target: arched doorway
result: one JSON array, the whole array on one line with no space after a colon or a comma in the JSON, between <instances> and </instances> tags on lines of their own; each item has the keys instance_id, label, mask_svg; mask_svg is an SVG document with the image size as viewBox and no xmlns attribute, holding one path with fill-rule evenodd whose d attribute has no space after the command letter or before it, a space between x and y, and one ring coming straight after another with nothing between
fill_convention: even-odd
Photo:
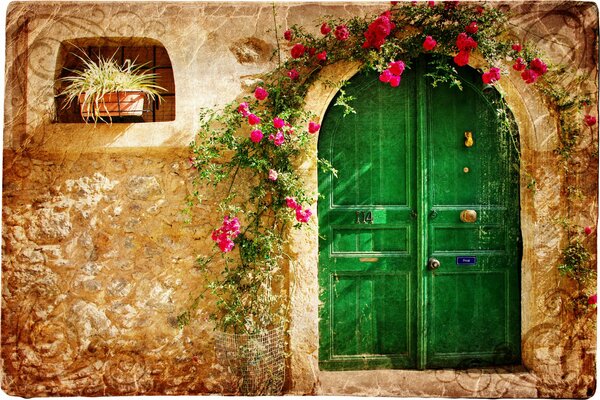
<instances>
[{"instance_id":1,"label":"arched doorway","mask_svg":"<svg viewBox=\"0 0 600 400\"><path fill-rule=\"evenodd\" d=\"M356 98L351 102L357 113L344 117L341 107L330 106L323 121L318 147L319 157L327 159L338 171L338 177L319 172L319 285L321 294L319 364L321 369L423 368L459 368L516 363L520 361L520 243L518 158L513 140L496 115L500 99L495 91L482 92L480 74L468 67L459 69L462 90L444 85L433 87L427 82L427 61L420 59L404 72L401 85L395 89L379 82L376 74L360 74L351 79L344 92Z\"/></svg>"}]
</instances>

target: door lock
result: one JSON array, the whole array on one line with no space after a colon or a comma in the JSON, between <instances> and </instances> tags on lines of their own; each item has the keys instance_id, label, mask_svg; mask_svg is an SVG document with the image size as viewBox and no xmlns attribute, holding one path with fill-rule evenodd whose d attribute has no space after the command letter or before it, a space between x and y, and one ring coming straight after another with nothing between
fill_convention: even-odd
<instances>
[{"instance_id":1,"label":"door lock","mask_svg":"<svg viewBox=\"0 0 600 400\"><path fill-rule=\"evenodd\" d=\"M434 270L440 267L441 264L440 263L436 258L429 258L428 261L427 265L429 270Z\"/></svg>"}]
</instances>

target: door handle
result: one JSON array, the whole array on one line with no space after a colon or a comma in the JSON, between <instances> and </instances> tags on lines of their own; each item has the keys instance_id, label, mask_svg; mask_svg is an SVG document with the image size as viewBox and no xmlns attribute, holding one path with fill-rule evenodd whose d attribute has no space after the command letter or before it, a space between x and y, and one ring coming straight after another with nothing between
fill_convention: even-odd
<instances>
[{"instance_id":1,"label":"door handle","mask_svg":"<svg viewBox=\"0 0 600 400\"><path fill-rule=\"evenodd\" d=\"M432 257L428 259L428 261L427 266L429 270L434 270L440 267L440 261L435 258Z\"/></svg>"}]
</instances>

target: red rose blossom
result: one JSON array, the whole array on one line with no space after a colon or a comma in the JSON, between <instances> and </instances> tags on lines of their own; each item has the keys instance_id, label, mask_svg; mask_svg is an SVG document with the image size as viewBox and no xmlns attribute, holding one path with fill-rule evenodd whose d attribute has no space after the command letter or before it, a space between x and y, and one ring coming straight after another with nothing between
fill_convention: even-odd
<instances>
[{"instance_id":1,"label":"red rose blossom","mask_svg":"<svg viewBox=\"0 0 600 400\"><path fill-rule=\"evenodd\" d=\"M404 72L405 66L404 62L402 61L396 61L389 63L389 68L390 72L394 75L400 75Z\"/></svg>"},{"instance_id":2,"label":"red rose blossom","mask_svg":"<svg viewBox=\"0 0 600 400\"><path fill-rule=\"evenodd\" d=\"M309 121L308 130L310 134L318 132L320 128L320 124L316 123L311 121L310 123Z\"/></svg>"},{"instance_id":3,"label":"red rose blossom","mask_svg":"<svg viewBox=\"0 0 600 400\"><path fill-rule=\"evenodd\" d=\"M296 80L299 76L299 74L297 70L295 69L291 69L293 70L288 71L287 76L292 80Z\"/></svg>"},{"instance_id":4,"label":"red rose blossom","mask_svg":"<svg viewBox=\"0 0 600 400\"><path fill-rule=\"evenodd\" d=\"M520 58L517 58L514 65L513 64L513 69L517 71L521 71L525 70L527 66L523 58L519 57Z\"/></svg>"},{"instance_id":5,"label":"red rose blossom","mask_svg":"<svg viewBox=\"0 0 600 400\"><path fill-rule=\"evenodd\" d=\"M294 45L291 50L291 54L292 58L296 59L303 56L304 54L306 49L305 48L301 43L298 43Z\"/></svg>"},{"instance_id":6,"label":"red rose blossom","mask_svg":"<svg viewBox=\"0 0 600 400\"><path fill-rule=\"evenodd\" d=\"M341 41L344 41L348 39L350 33L346 25L340 25L335 28L335 30L334 34L337 39Z\"/></svg>"},{"instance_id":7,"label":"red rose blossom","mask_svg":"<svg viewBox=\"0 0 600 400\"><path fill-rule=\"evenodd\" d=\"M432 36L427 36L424 42L423 41L423 46L424 50L429 51L433 50L433 49L437 44L436 40L433 39Z\"/></svg>"},{"instance_id":8,"label":"red rose blossom","mask_svg":"<svg viewBox=\"0 0 600 400\"><path fill-rule=\"evenodd\" d=\"M584 122L586 125L591 127L592 126L596 124L597 120L594 116L588 114L584 116Z\"/></svg>"},{"instance_id":9,"label":"red rose blossom","mask_svg":"<svg viewBox=\"0 0 600 400\"><path fill-rule=\"evenodd\" d=\"M331 28L325 21L321 26L320 30L323 35L326 35L330 33L331 32Z\"/></svg>"},{"instance_id":10,"label":"red rose blossom","mask_svg":"<svg viewBox=\"0 0 600 400\"><path fill-rule=\"evenodd\" d=\"M461 51L470 51L476 48L477 48L477 43L474 39L469 36L464 32L461 32L457 37L456 44L460 52Z\"/></svg>"},{"instance_id":11,"label":"red rose blossom","mask_svg":"<svg viewBox=\"0 0 600 400\"><path fill-rule=\"evenodd\" d=\"M584 233L587 235L590 235L593 231L591 227L590 226L586 226L584 229Z\"/></svg>"},{"instance_id":12,"label":"red rose blossom","mask_svg":"<svg viewBox=\"0 0 600 400\"><path fill-rule=\"evenodd\" d=\"M480 15L483 14L484 10L485 9L481 6L477 6L476 8L476 12Z\"/></svg>"},{"instance_id":13,"label":"red rose blossom","mask_svg":"<svg viewBox=\"0 0 600 400\"><path fill-rule=\"evenodd\" d=\"M292 38L292 34L291 30L286 30L284 33L284 39L290 41Z\"/></svg>"},{"instance_id":14,"label":"red rose blossom","mask_svg":"<svg viewBox=\"0 0 600 400\"><path fill-rule=\"evenodd\" d=\"M398 87L401 81L401 76L393 75L390 80L389 82L391 87Z\"/></svg>"},{"instance_id":15,"label":"red rose blossom","mask_svg":"<svg viewBox=\"0 0 600 400\"><path fill-rule=\"evenodd\" d=\"M257 100L261 101L267 98L268 96L268 92L263 88L259 86L255 90L254 95Z\"/></svg>"},{"instance_id":16,"label":"red rose blossom","mask_svg":"<svg viewBox=\"0 0 600 400\"><path fill-rule=\"evenodd\" d=\"M474 34L478 31L478 26L476 21L472 21L465 29L467 33Z\"/></svg>"},{"instance_id":17,"label":"red rose blossom","mask_svg":"<svg viewBox=\"0 0 600 400\"><path fill-rule=\"evenodd\" d=\"M254 114L249 114L248 117L248 123L251 125L255 125L260 124L261 121L259 117Z\"/></svg>"},{"instance_id":18,"label":"red rose blossom","mask_svg":"<svg viewBox=\"0 0 600 400\"><path fill-rule=\"evenodd\" d=\"M367 31L364 34L366 40L361 47L368 48L372 47L379 49L385 42L386 38L390 35L391 31L395 28L395 24L391 20L391 15L390 11L387 11L374 20L368 27Z\"/></svg>"},{"instance_id":19,"label":"red rose blossom","mask_svg":"<svg viewBox=\"0 0 600 400\"><path fill-rule=\"evenodd\" d=\"M427 2L429 7L434 7L435 5L435 1L429 1Z\"/></svg>"},{"instance_id":20,"label":"red rose blossom","mask_svg":"<svg viewBox=\"0 0 600 400\"><path fill-rule=\"evenodd\" d=\"M471 54L467 51L461 50L453 59L455 63L459 66L464 66L468 64L469 60L469 54Z\"/></svg>"},{"instance_id":21,"label":"red rose blossom","mask_svg":"<svg viewBox=\"0 0 600 400\"><path fill-rule=\"evenodd\" d=\"M250 140L255 143L259 143L262 139L264 135L262 131L260 130L253 130L250 134Z\"/></svg>"},{"instance_id":22,"label":"red rose blossom","mask_svg":"<svg viewBox=\"0 0 600 400\"><path fill-rule=\"evenodd\" d=\"M444 9L447 10L455 9L458 6L459 2L460 1L444 1Z\"/></svg>"},{"instance_id":23,"label":"red rose blossom","mask_svg":"<svg viewBox=\"0 0 600 400\"><path fill-rule=\"evenodd\" d=\"M393 74L388 70L390 69L386 69L380 74L379 79L381 82L388 83L393 76Z\"/></svg>"},{"instance_id":24,"label":"red rose blossom","mask_svg":"<svg viewBox=\"0 0 600 400\"><path fill-rule=\"evenodd\" d=\"M534 83L535 83L538 77L538 74L534 71L530 69L527 69L522 72L521 76L524 81L529 84Z\"/></svg>"},{"instance_id":25,"label":"red rose blossom","mask_svg":"<svg viewBox=\"0 0 600 400\"><path fill-rule=\"evenodd\" d=\"M522 45L518 43L516 43L512 45L512 49L518 53L522 50Z\"/></svg>"},{"instance_id":26,"label":"red rose blossom","mask_svg":"<svg viewBox=\"0 0 600 400\"><path fill-rule=\"evenodd\" d=\"M547 71L547 67L545 63L538 58L534 58L529 64L529 68L536 72L537 75L540 76L544 75Z\"/></svg>"},{"instance_id":27,"label":"red rose blossom","mask_svg":"<svg viewBox=\"0 0 600 400\"><path fill-rule=\"evenodd\" d=\"M588 300L588 304L592 305L597 304L597 294L595 294L590 296L589 296Z\"/></svg>"},{"instance_id":28,"label":"red rose blossom","mask_svg":"<svg viewBox=\"0 0 600 400\"><path fill-rule=\"evenodd\" d=\"M482 79L485 84L492 84L499 80L500 78L500 71L497 67L493 67L489 69L491 70L482 75Z\"/></svg>"},{"instance_id":29,"label":"red rose blossom","mask_svg":"<svg viewBox=\"0 0 600 400\"><path fill-rule=\"evenodd\" d=\"M283 119L276 117L274 118L273 119L273 125L276 129L280 129L285 125L285 121Z\"/></svg>"},{"instance_id":30,"label":"red rose blossom","mask_svg":"<svg viewBox=\"0 0 600 400\"><path fill-rule=\"evenodd\" d=\"M327 58L327 52L325 51L323 51L317 54L317 59L321 61L325 61Z\"/></svg>"}]
</instances>

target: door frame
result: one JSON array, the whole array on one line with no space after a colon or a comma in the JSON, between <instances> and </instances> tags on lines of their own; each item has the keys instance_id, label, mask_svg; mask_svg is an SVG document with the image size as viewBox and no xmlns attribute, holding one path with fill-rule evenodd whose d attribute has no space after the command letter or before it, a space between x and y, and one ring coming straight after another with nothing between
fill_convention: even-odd
<instances>
[{"instance_id":1,"label":"door frame","mask_svg":"<svg viewBox=\"0 0 600 400\"><path fill-rule=\"evenodd\" d=\"M310 221L310 229L294 230L288 249L293 256L289 266L290 293L289 298L290 371L291 393L308 393L317 385L319 371L318 360L319 338L318 318L319 298L318 269L318 221L316 217ZM521 282L521 358L523 366L532 369L540 363L533 351L526 351L528 334L544 321L536 300L528 291L536 286L533 272L541 262L537 259L535 238L536 204L533 192L528 189L523 170L520 170L520 221L522 237ZM536 140L536 132L556 132L553 118L534 119L534 115L545 115L549 112L539 101L534 93L519 79L513 79L512 75L504 78L495 85L505 94L504 100L512 112L519 131L521 159L535 165L534 154L539 151L553 150L552 144ZM305 98L305 110L318 117L318 123L322 122L327 109L338 91L339 85L359 72L361 63L353 61L341 61L325 67L319 72L319 77L310 87ZM296 165L305 177L304 187L307 192L315 194L315 202L312 208L316 211L316 196L318 192L317 166L317 140L314 140ZM472 55L469 66L480 70L489 67L479 55ZM417 168L426 161L422 155L418 155ZM419 212L420 218L424 218L425 213ZM421 352L424 347L421 343Z\"/></svg>"}]
</instances>

